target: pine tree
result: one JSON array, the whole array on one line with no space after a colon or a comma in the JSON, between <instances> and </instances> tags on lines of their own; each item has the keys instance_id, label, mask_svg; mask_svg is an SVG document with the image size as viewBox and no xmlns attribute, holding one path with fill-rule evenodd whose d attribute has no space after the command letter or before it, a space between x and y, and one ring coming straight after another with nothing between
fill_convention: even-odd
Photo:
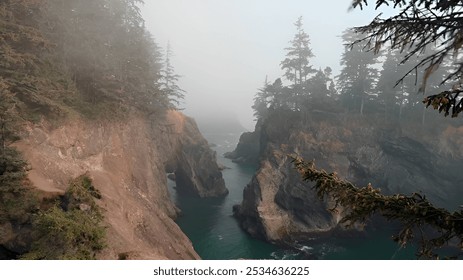
<instances>
[{"instance_id":1,"label":"pine tree","mask_svg":"<svg viewBox=\"0 0 463 280\"><path fill-rule=\"evenodd\" d=\"M338 177L335 172L331 173L316 169L314 162L305 162L298 158L294 158L295 163L304 180L315 182L314 189L322 199L329 200L347 212L340 222L352 225L356 222L363 222L374 215L381 215L387 219L400 222L402 226L394 240L402 247L418 240L417 257L439 259L442 247L450 243L459 248L459 253L448 257L461 258L463 250L463 209L449 211L441 207L435 207L420 191L410 195L396 194L387 196L370 184L364 187L359 187ZM421 91L425 90L433 77L449 57L453 56L457 60L459 51L463 46L463 40L461 34L462 9L463 5L461 1L437 0L375 0L376 8L391 6L398 10L397 14L386 18L377 17L368 25L354 29L364 34L360 40L366 42L370 49L378 52L384 46L402 51L407 50L405 62L414 56L424 55L407 73L417 73L419 69L425 68L421 75L420 87ZM459 63L450 71L444 70L443 73L450 73L441 81L442 75L437 75L440 85L449 80L457 83L447 86L447 90L426 97L425 103L447 116L457 117L463 110L463 101L461 97L463 90L461 79L463 75L463 64ZM362 0L352 0L352 8L361 7L374 1ZM433 46L437 41L440 46L429 54L423 54L427 48Z\"/></svg>"},{"instance_id":2,"label":"pine tree","mask_svg":"<svg viewBox=\"0 0 463 280\"><path fill-rule=\"evenodd\" d=\"M380 74L376 88L379 95L380 102L384 105L384 109L385 119L386 120L392 116L394 108L398 105L399 92L402 90L403 84L396 85L397 81L401 78L400 73L398 66L401 60L400 55L397 51L389 50L387 54L384 62Z\"/></svg>"},{"instance_id":3,"label":"pine tree","mask_svg":"<svg viewBox=\"0 0 463 280\"><path fill-rule=\"evenodd\" d=\"M309 46L310 42L309 35L303 30L302 16L298 18L295 24L297 31L294 37L290 42L291 46L285 49L288 51L284 60L280 64L282 69L285 70L285 76L289 81L293 82L294 86L301 86L306 81L309 74L314 73L314 71L309 63L310 58L314 57L313 53Z\"/></svg>"},{"instance_id":4,"label":"pine tree","mask_svg":"<svg viewBox=\"0 0 463 280\"><path fill-rule=\"evenodd\" d=\"M385 117L395 115L401 120L404 114L417 119L421 119L422 126L424 125L426 112L425 108L423 104L424 97L423 93L430 91L444 91L447 85L440 83L449 75L451 68L448 61L442 63L427 80L425 88L423 87L422 80L423 73L422 69L417 69L416 71L412 71L415 65L419 63L422 58L430 54L434 48L429 48L428 50L418 55L410 55L405 59L406 55L395 49L389 50L387 55L378 81L377 88L379 96L385 108ZM396 115L394 112L395 109L399 109Z\"/></svg>"},{"instance_id":5,"label":"pine tree","mask_svg":"<svg viewBox=\"0 0 463 280\"><path fill-rule=\"evenodd\" d=\"M6 224L22 225L30 221L32 212L38 207L34 194L30 192L26 176L26 168L27 164L20 154L11 144L20 138L17 136L18 116L16 107L17 103L12 92L10 91L11 87L5 79L0 78L0 227ZM3 241L0 235L0 243Z\"/></svg>"},{"instance_id":6,"label":"pine tree","mask_svg":"<svg viewBox=\"0 0 463 280\"><path fill-rule=\"evenodd\" d=\"M446 79L451 74L455 64L450 59L446 58L442 62L427 79L424 85L423 77L426 71L425 69L419 69L413 71L403 78L405 84L408 84L409 92L408 103L406 109L413 115L421 119L422 126L424 126L426 122L426 116L427 112L426 107L422 105L428 93L443 92L451 88L454 81ZM425 57L435 51L435 47L430 47L422 53L408 59L406 63L407 69L411 69Z\"/></svg>"},{"instance_id":7,"label":"pine tree","mask_svg":"<svg viewBox=\"0 0 463 280\"><path fill-rule=\"evenodd\" d=\"M277 78L272 84L267 87L268 96L269 108L271 112L276 111L282 109L294 109L295 105L295 101L292 98L293 96L288 88L283 86L281 78Z\"/></svg>"},{"instance_id":8,"label":"pine tree","mask_svg":"<svg viewBox=\"0 0 463 280\"><path fill-rule=\"evenodd\" d=\"M321 68L317 70L314 76L307 80L306 90L309 92L312 98L319 98L317 99L329 97L331 93L329 87L332 85L333 81L331 77L331 75L332 71L330 67L326 67L323 71Z\"/></svg>"},{"instance_id":9,"label":"pine tree","mask_svg":"<svg viewBox=\"0 0 463 280\"><path fill-rule=\"evenodd\" d=\"M376 9L391 5L398 10L397 13L387 18L377 17L368 25L354 29L358 32L364 34L359 42L365 42L368 47L375 51L379 51L385 46L389 46L394 49L407 50L405 60L415 55L421 57L420 61L413 66L409 73L423 69L420 91L424 91L428 80L450 56L459 61L458 53L463 48L463 40L461 34L461 23L462 17L461 10L463 6L462 1L446 0L376 0ZM430 106L447 116L457 117L463 110L463 103L460 96L463 91L461 80L463 76L463 63L456 63L443 81L451 81L452 85L448 86L446 91L442 91L428 96L425 103L426 107ZM353 0L351 5L354 9L358 7L363 8L370 0ZM421 56L429 48L434 46L439 45L431 53Z\"/></svg>"},{"instance_id":10,"label":"pine tree","mask_svg":"<svg viewBox=\"0 0 463 280\"><path fill-rule=\"evenodd\" d=\"M352 110L357 110L362 116L364 111L364 106L366 102L373 94L378 72L374 66L377 62L378 56L371 52L367 52L360 45L350 45L354 42L359 39L359 35L354 33L352 30L346 30L341 37L346 45L345 50L342 56L341 61L342 70L338 77L338 87L340 90L342 100L347 107Z\"/></svg>"},{"instance_id":11,"label":"pine tree","mask_svg":"<svg viewBox=\"0 0 463 280\"><path fill-rule=\"evenodd\" d=\"M253 111L254 109L254 114L253 114L256 119L257 120L266 118L268 114L269 98L269 93L268 89L269 89L268 77L266 76L263 87L259 89L254 98L254 102L252 106Z\"/></svg>"},{"instance_id":12,"label":"pine tree","mask_svg":"<svg viewBox=\"0 0 463 280\"><path fill-rule=\"evenodd\" d=\"M133 0L103 0L99 1L81 0L49 0L43 10L45 14L40 26L43 33L54 43L55 47L49 58L58 71L68 76L78 90L75 97L91 106L111 102L120 107L132 106L150 112L170 107L169 102L160 89L160 83L162 63L162 57L160 49L145 28L143 19L138 6L143 1ZM69 98L69 94L63 90L62 94ZM87 109L92 112L100 110ZM80 106L86 108L90 106Z\"/></svg>"},{"instance_id":13,"label":"pine tree","mask_svg":"<svg viewBox=\"0 0 463 280\"><path fill-rule=\"evenodd\" d=\"M175 74L174 68L171 62L171 60L173 53L169 42L167 45L164 64L164 67L162 71L162 76L161 89L169 99L169 100L177 105L179 105L180 100L184 98L184 93L185 91L180 88L177 83L180 75Z\"/></svg>"}]
</instances>

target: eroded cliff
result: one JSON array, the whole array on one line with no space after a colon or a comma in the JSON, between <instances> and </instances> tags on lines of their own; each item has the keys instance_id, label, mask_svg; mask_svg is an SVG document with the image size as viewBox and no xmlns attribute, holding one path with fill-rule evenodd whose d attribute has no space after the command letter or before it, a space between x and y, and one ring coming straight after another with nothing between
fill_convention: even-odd
<instances>
[{"instance_id":1,"label":"eroded cliff","mask_svg":"<svg viewBox=\"0 0 463 280\"><path fill-rule=\"evenodd\" d=\"M444 126L435 133L423 133L422 128L380 124L358 117L318 111L302 117L296 112L286 112L285 117L273 116L262 123L259 129L260 147L260 166L254 177L244 190L242 204L234 206L234 212L242 227L252 235L273 242L286 242L308 239L318 235L346 233L339 223L343 211L335 212L326 211L333 206L329 201L320 201L311 187L311 182L302 182L292 163L290 155L297 154L308 160L314 159L317 166L330 172L335 171L339 176L359 185L373 184L387 194L421 192L427 195L437 205L453 208L458 205L454 198L462 193L457 187L463 179L463 175L458 172L458 167L463 163L461 149L455 149L459 144L457 135L462 134L462 129L454 126ZM241 150L245 150L246 143L240 143ZM246 157L237 153L238 157Z\"/></svg>"},{"instance_id":2,"label":"eroded cliff","mask_svg":"<svg viewBox=\"0 0 463 280\"><path fill-rule=\"evenodd\" d=\"M15 144L30 164L29 178L35 187L46 195L51 196L62 194L67 187L69 180L86 172L92 179L95 185L102 195L102 199L98 202L104 210L105 222L107 226L107 247L98 257L102 259L133 258L138 259L195 259L199 258L191 243L174 221L178 211L170 199L167 187L166 172L174 172L177 176L177 185L179 189L202 197L227 195L227 190L216 162L215 153L209 149L207 141L203 138L193 120L176 111L168 111L165 116L150 119L140 115L132 115L123 121L90 121L77 118L54 127L46 122L28 125L21 141Z\"/></svg>"}]
</instances>

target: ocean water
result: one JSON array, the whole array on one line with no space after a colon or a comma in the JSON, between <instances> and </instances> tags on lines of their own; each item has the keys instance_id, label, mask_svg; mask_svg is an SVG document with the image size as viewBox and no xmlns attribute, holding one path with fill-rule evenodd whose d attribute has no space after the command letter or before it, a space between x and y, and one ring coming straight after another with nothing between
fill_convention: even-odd
<instances>
[{"instance_id":1,"label":"ocean water","mask_svg":"<svg viewBox=\"0 0 463 280\"><path fill-rule=\"evenodd\" d=\"M182 214L176 221L180 227L191 240L195 249L203 259L220 260L245 258L252 259L270 259L275 252L284 251L273 245L263 241L252 238L241 229L232 214L232 206L241 202L243 189L250 180L255 170L255 166L245 166L236 164L222 156L225 152L233 150L239 138L239 134L205 134L210 144L214 144L213 149L217 151L218 162L228 168L223 171L223 175L226 185L229 190L229 194L223 198L209 198L203 199L182 195L177 195L174 188L175 183L169 180L169 183L171 195L177 206L182 210Z\"/></svg>"},{"instance_id":2,"label":"ocean water","mask_svg":"<svg viewBox=\"0 0 463 280\"><path fill-rule=\"evenodd\" d=\"M400 248L391 239L391 233L380 230L371 231L365 236L360 237L315 239L305 243L296 245L292 248L281 248L263 241L252 238L240 228L237 222L232 215L232 207L242 201L243 190L252 177L256 167L236 164L230 160L223 157L223 153L234 150L240 134L203 134L216 151L219 163L227 167L222 173L230 195L223 198L213 198L203 199L177 194L175 190L175 182L169 181L169 189L173 200L182 211L182 215L175 221L191 240L195 249L203 259L218 260L237 259L241 258L248 259L379 259L414 259L414 247Z\"/></svg>"}]
</instances>

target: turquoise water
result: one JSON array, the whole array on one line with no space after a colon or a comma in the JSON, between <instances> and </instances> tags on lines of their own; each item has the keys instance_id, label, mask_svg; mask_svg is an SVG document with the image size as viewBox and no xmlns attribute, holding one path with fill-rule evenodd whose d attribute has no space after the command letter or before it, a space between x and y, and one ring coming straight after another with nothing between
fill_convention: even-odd
<instances>
[{"instance_id":1,"label":"turquoise water","mask_svg":"<svg viewBox=\"0 0 463 280\"><path fill-rule=\"evenodd\" d=\"M222 135L207 135L210 142L215 144L219 162L228 168L223 171L223 176L230 194L223 198L209 198L203 199L176 194L174 189L171 188L171 194L177 206L182 210L182 214L176 221L181 228L190 239L199 255L204 259L235 259L239 258L262 259L274 258L271 256L277 252L284 254L284 251L273 245L262 241L254 239L241 230L237 222L232 216L232 208L234 204L239 204L242 199L242 191L251 178L255 170L254 166L242 166L234 163L230 160L223 157L224 152L233 150L238 140L239 135L229 134ZM173 186L173 182L169 181L169 185Z\"/></svg>"},{"instance_id":2,"label":"turquoise water","mask_svg":"<svg viewBox=\"0 0 463 280\"><path fill-rule=\"evenodd\" d=\"M253 166L238 165L223 157L223 153L234 149L240 135L230 134L204 134L209 142L216 145L213 149L217 150L218 161L229 169L223 170L223 175L226 185L229 190L229 195L224 198L213 198L203 199L175 194L175 183L169 180L170 191L173 200L182 211L182 215L176 221L180 227L191 240L195 249L203 259L218 259L222 260L243 258L248 259L304 259L308 258L325 259L414 259L414 248L400 249L390 238L391 234L380 231L371 232L365 237L353 237L341 239L334 238L316 239L300 245L293 249L283 249L271 244L252 238L241 229L236 221L232 216L232 206L241 202L243 189L250 180L255 170Z\"/></svg>"}]
</instances>

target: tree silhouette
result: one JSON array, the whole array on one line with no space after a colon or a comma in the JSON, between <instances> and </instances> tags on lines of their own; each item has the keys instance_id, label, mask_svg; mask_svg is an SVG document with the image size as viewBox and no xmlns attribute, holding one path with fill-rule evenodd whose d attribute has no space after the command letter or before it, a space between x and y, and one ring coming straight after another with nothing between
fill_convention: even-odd
<instances>
[{"instance_id":1,"label":"tree silhouette","mask_svg":"<svg viewBox=\"0 0 463 280\"><path fill-rule=\"evenodd\" d=\"M270 98L268 89L269 85L267 76L266 76L263 87L259 89L254 98L254 102L252 106L252 108L254 111L254 116L257 120L266 118L268 114L269 98Z\"/></svg>"},{"instance_id":2,"label":"tree silhouette","mask_svg":"<svg viewBox=\"0 0 463 280\"><path fill-rule=\"evenodd\" d=\"M306 80L308 75L314 72L311 65L309 63L310 58L314 56L309 46L310 43L309 36L303 29L302 16L298 18L295 24L297 31L294 37L290 42L290 47L286 48L287 52L286 57L280 64L282 69L285 70L285 76L288 80L293 82L294 86L301 86Z\"/></svg>"},{"instance_id":3,"label":"tree silhouette","mask_svg":"<svg viewBox=\"0 0 463 280\"><path fill-rule=\"evenodd\" d=\"M341 60L341 64L343 67L338 77L338 86L341 96L342 101L349 109L358 111L363 116L364 107L366 102L373 93L378 73L377 69L373 65L377 63L377 55L371 52L367 52L361 45L350 45L359 39L358 34L356 34L351 30L346 30L341 37L346 45Z\"/></svg>"},{"instance_id":4,"label":"tree silhouette","mask_svg":"<svg viewBox=\"0 0 463 280\"><path fill-rule=\"evenodd\" d=\"M427 48L435 47L433 53L425 56L411 69L403 77L420 68L424 68L420 90L424 91L430 77L448 57L453 57L455 63L453 68L442 82L452 81L453 85L445 90L428 96L425 100L426 107L430 106L447 116L457 117L463 109L463 100L461 96L463 89L461 81L463 77L463 63L459 62L458 52L463 46L462 28L463 16L461 12L463 2L455 0L376 0L376 9L385 6L393 5L393 7L400 10L397 14L387 18L376 17L369 25L356 28L355 31L364 34L363 38L354 43L365 42L368 49L376 52L386 45L390 45L394 49L407 50L405 61L414 56L423 53ZM370 2L366 0L353 0L351 8L362 7Z\"/></svg>"},{"instance_id":5,"label":"tree silhouette","mask_svg":"<svg viewBox=\"0 0 463 280\"><path fill-rule=\"evenodd\" d=\"M168 42L166 50L164 65L162 72L161 85L161 89L165 94L169 98L170 102L174 103L177 105L179 104L180 100L184 98L184 91L179 87L177 83L180 76L176 74L173 66L171 60L173 53L169 42Z\"/></svg>"},{"instance_id":6,"label":"tree silhouette","mask_svg":"<svg viewBox=\"0 0 463 280\"><path fill-rule=\"evenodd\" d=\"M463 91L461 81L463 70L463 63L458 62L458 52L463 46L463 38L461 34L463 18L463 2L454 0L376 0L376 8L388 5L401 9L398 14L384 19L377 17L368 25L356 28L356 32L363 33L364 37L353 42L353 47L361 42L365 42L368 49L377 53L385 46L402 51L407 50L403 63L410 61L414 56L422 58L399 79L399 83L405 80L407 76L414 72L418 74L418 69L423 69L420 86L421 92L425 90L432 77L445 62L446 58L454 56L455 67L445 76L440 81L441 85L450 80L454 83L452 87L427 97L425 101L426 106L431 106L448 116L457 117L463 109L463 99L459 96ZM347 210L347 215L340 221L350 224L365 220L374 214L378 213L391 220L402 222L402 228L394 240L403 246L415 238L419 237L419 248L417 255L422 258L439 258L438 249L452 241L463 252L463 209L452 212L434 206L423 196L417 193L410 196L406 196L399 194L391 196L382 195L379 189L375 189L371 185L361 188L356 187L351 183L341 179L336 174L316 169L313 162L306 162L299 158L294 158L295 163L303 178L315 182L314 189L321 198L328 197L335 203L335 207L340 206ZM354 0L351 8L362 7L370 1L364 0ZM425 50L436 46L430 54L425 54ZM428 230L432 232L430 236Z\"/></svg>"}]
</instances>

